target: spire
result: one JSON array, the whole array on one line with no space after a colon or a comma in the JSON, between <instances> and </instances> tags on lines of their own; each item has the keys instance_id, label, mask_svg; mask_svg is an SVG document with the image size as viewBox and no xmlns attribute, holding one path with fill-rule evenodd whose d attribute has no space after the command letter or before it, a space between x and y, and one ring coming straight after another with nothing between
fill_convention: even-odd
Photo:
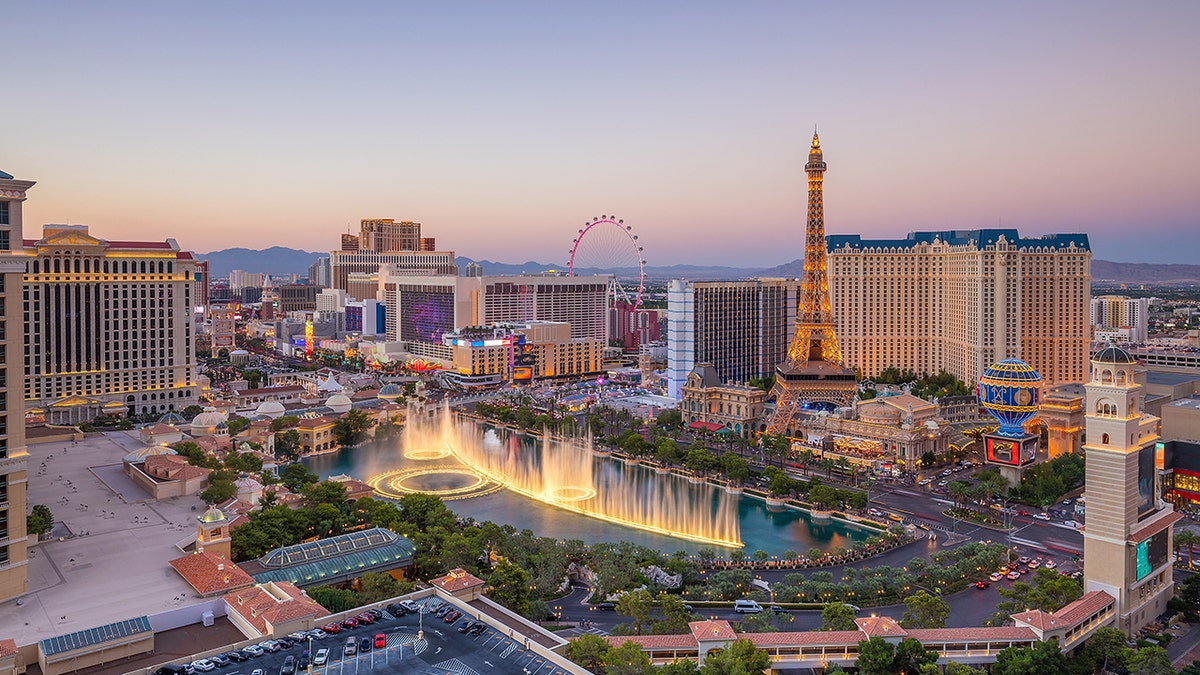
<instances>
[{"instance_id":1,"label":"spire","mask_svg":"<svg viewBox=\"0 0 1200 675\"><path fill-rule=\"evenodd\" d=\"M812 149L816 150L820 150L820 144L816 124L814 124L814 131L812 143Z\"/></svg>"}]
</instances>

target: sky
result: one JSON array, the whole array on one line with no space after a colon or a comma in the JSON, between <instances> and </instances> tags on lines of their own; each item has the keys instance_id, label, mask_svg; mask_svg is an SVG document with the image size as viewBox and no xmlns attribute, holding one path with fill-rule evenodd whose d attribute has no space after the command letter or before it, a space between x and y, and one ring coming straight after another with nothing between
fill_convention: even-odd
<instances>
[{"instance_id":1,"label":"sky","mask_svg":"<svg viewBox=\"0 0 1200 675\"><path fill-rule=\"evenodd\" d=\"M0 170L37 183L25 205L26 237L38 236L41 223L83 223L107 239L176 239L187 250L282 246L327 252L364 217L415 221L445 249L480 260L565 262L583 223L601 215L617 215L637 233L648 265L711 264L768 267L802 257L806 198L803 166L815 124L824 148L826 231L894 239L919 230L1015 227L1024 235L1087 232L1096 258L1126 262L1195 263L1200 246L1199 2L721 2L513 2L26 2L5 6L2 54L8 94L0 105Z\"/></svg>"}]
</instances>

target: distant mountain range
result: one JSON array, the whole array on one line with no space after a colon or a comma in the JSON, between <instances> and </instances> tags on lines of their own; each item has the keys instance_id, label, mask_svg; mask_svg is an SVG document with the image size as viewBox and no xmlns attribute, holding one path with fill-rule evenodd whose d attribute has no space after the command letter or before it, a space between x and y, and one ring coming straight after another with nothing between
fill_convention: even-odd
<instances>
[{"instance_id":1,"label":"distant mountain range","mask_svg":"<svg viewBox=\"0 0 1200 675\"><path fill-rule=\"evenodd\" d=\"M275 246L264 250L233 248L196 255L210 263L210 277L227 277L232 269L266 273L271 275L306 274L309 266L328 254ZM1200 265L1136 263L1124 263L1101 260L1092 260L1092 279L1097 282L1136 284L1171 284L1200 283ZM659 281L682 278L692 280L733 280L751 277L799 277L802 272L802 258L766 269L743 267L694 265L647 266L645 271L649 279ZM513 275L566 269L566 264L531 261L515 264L457 256L456 261L461 271L470 262L478 262L486 275ZM620 277L635 277L636 268L612 270ZM600 270L580 269L576 273L591 274Z\"/></svg>"}]
</instances>

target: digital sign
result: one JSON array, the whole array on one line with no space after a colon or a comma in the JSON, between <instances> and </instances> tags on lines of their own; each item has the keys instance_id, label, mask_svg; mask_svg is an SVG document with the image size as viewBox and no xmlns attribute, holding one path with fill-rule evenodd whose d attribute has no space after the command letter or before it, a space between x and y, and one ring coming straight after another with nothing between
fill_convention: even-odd
<instances>
[{"instance_id":1,"label":"digital sign","mask_svg":"<svg viewBox=\"0 0 1200 675\"><path fill-rule=\"evenodd\" d=\"M986 458L989 463L1000 464L1011 466L1023 466L1033 462L1036 456L1038 437L1022 439L1008 439L992 436L986 436Z\"/></svg>"},{"instance_id":2,"label":"digital sign","mask_svg":"<svg viewBox=\"0 0 1200 675\"><path fill-rule=\"evenodd\" d=\"M1158 474L1156 466L1156 448L1152 446L1138 450L1138 515L1143 516L1155 508L1157 500L1157 488Z\"/></svg>"},{"instance_id":3,"label":"digital sign","mask_svg":"<svg viewBox=\"0 0 1200 675\"><path fill-rule=\"evenodd\" d=\"M1136 580L1140 581L1146 577L1155 569L1166 563L1168 551L1168 531L1164 530L1141 542L1135 548L1136 574Z\"/></svg>"}]
</instances>

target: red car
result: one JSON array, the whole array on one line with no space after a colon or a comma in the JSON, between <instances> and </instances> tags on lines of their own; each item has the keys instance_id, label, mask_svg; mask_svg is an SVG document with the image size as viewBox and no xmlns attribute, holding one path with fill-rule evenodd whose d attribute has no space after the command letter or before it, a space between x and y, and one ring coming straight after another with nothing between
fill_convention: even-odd
<instances>
[{"instance_id":1,"label":"red car","mask_svg":"<svg viewBox=\"0 0 1200 675\"><path fill-rule=\"evenodd\" d=\"M446 623L451 624L460 617L462 616L461 612L455 610L447 614L442 620Z\"/></svg>"},{"instance_id":2,"label":"red car","mask_svg":"<svg viewBox=\"0 0 1200 675\"><path fill-rule=\"evenodd\" d=\"M374 645L376 649L386 648L386 638L383 632L375 635L374 641Z\"/></svg>"},{"instance_id":3,"label":"red car","mask_svg":"<svg viewBox=\"0 0 1200 675\"><path fill-rule=\"evenodd\" d=\"M375 622L375 618L369 614L364 612L364 613L355 616L354 618L361 624L372 624Z\"/></svg>"},{"instance_id":4,"label":"red car","mask_svg":"<svg viewBox=\"0 0 1200 675\"><path fill-rule=\"evenodd\" d=\"M344 628L351 629L355 628L360 624L355 618L351 617L344 619L340 622Z\"/></svg>"},{"instance_id":5,"label":"red car","mask_svg":"<svg viewBox=\"0 0 1200 675\"><path fill-rule=\"evenodd\" d=\"M990 586L990 582L981 580L975 583L975 586L980 589L985 589Z\"/></svg>"},{"instance_id":6,"label":"red car","mask_svg":"<svg viewBox=\"0 0 1200 675\"><path fill-rule=\"evenodd\" d=\"M320 627L324 632L331 634L335 634L340 633L341 629L342 629L340 624L336 622L330 622Z\"/></svg>"}]
</instances>

